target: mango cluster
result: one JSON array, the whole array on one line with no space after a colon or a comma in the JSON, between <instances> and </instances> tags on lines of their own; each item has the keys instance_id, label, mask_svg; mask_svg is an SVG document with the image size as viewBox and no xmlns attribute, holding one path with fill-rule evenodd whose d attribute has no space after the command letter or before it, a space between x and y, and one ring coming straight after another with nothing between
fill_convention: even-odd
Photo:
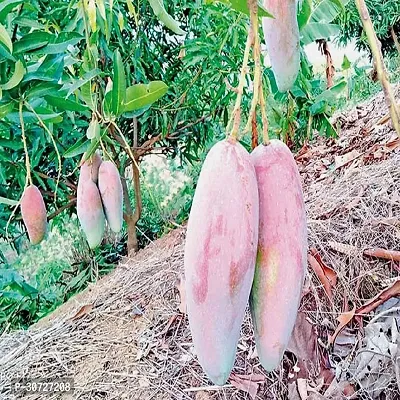
<instances>
[{"instance_id":1,"label":"mango cluster","mask_svg":"<svg viewBox=\"0 0 400 400\"><path fill-rule=\"evenodd\" d=\"M98 246L101 242L104 234L106 221L113 232L117 233L121 231L123 222L123 192L121 180L118 170L112 161L103 161L97 151L93 156L83 162L81 166L77 192L77 212L80 223L85 235L90 248L92 249Z\"/></svg>"},{"instance_id":2,"label":"mango cluster","mask_svg":"<svg viewBox=\"0 0 400 400\"><path fill-rule=\"evenodd\" d=\"M246 306L249 301L258 353L261 363L268 372L279 366L293 329L299 304L306 266L307 242L306 216L299 172L291 152L285 144L278 140L271 140L268 145L260 145L250 155L241 144L229 139L215 145L209 152L202 168L189 217L184 257L188 316L195 349L199 362L210 379L217 385L222 385L227 381L234 363L236 350Z\"/></svg>"},{"instance_id":3,"label":"mango cluster","mask_svg":"<svg viewBox=\"0 0 400 400\"><path fill-rule=\"evenodd\" d=\"M26 227L31 244L35 245L40 243L45 237L47 230L47 216L46 207L42 195L37 186L31 184L25 188L20 202L21 208L22 219Z\"/></svg>"}]
</instances>

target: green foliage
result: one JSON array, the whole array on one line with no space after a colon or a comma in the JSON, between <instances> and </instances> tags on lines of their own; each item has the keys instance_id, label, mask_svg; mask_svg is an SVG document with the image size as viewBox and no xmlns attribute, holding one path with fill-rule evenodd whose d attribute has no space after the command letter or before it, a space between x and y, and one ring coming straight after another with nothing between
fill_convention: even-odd
<instances>
[{"instance_id":1,"label":"green foliage","mask_svg":"<svg viewBox=\"0 0 400 400\"><path fill-rule=\"evenodd\" d=\"M388 0L377 1L373 0L366 0L366 2L376 34L382 45L382 51L385 56L390 56L397 53L395 43L391 35L391 28L398 36L400 33L400 4L398 1ZM341 26L341 33L339 40L342 44L347 44L353 40L355 40L358 49L370 53L369 45L365 34L363 30L363 26L354 1L350 1L336 21Z\"/></svg>"},{"instance_id":2,"label":"green foliage","mask_svg":"<svg viewBox=\"0 0 400 400\"><path fill-rule=\"evenodd\" d=\"M59 217L53 221L53 229L48 238L36 247L30 247L8 265L6 258L0 265L0 333L5 329L17 329L26 328L48 314L75 294L86 288L88 283L97 281L99 277L111 271L114 265L118 260L123 246L121 242L112 243L111 236L107 244L93 252L90 251L76 221L63 217Z\"/></svg>"}]
</instances>

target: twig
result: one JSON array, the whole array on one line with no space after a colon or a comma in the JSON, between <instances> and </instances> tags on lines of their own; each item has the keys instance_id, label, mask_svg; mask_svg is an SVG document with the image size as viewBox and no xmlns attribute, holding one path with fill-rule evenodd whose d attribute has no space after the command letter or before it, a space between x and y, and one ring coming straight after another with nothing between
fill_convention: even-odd
<instances>
[{"instance_id":1,"label":"twig","mask_svg":"<svg viewBox=\"0 0 400 400\"><path fill-rule=\"evenodd\" d=\"M373 317L369 323L370 324L372 324L378 321L378 320L386 315L393 313L397 313L400 311L400 307L393 307L389 309L384 311Z\"/></svg>"},{"instance_id":2,"label":"twig","mask_svg":"<svg viewBox=\"0 0 400 400\"><path fill-rule=\"evenodd\" d=\"M77 200L76 201L76 198L72 200L52 213L48 216L48 220L50 220L54 218L58 215L62 213L64 211L70 208L75 205Z\"/></svg>"}]
</instances>

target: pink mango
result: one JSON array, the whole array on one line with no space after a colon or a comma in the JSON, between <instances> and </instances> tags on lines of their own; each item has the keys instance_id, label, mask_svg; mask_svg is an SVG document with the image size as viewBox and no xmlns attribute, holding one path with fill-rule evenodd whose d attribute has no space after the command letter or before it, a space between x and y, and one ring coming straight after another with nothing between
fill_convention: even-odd
<instances>
[{"instance_id":1,"label":"pink mango","mask_svg":"<svg viewBox=\"0 0 400 400\"><path fill-rule=\"evenodd\" d=\"M188 223L184 258L186 282L187 310L194 346L201 366L211 380L218 385L223 385L229 377L233 365L242 322L249 296L253 279L257 247L258 229L258 192L255 171L249 154L240 144L227 140L218 143L211 149L204 163L198 182Z\"/></svg>"},{"instance_id":2,"label":"pink mango","mask_svg":"<svg viewBox=\"0 0 400 400\"><path fill-rule=\"evenodd\" d=\"M81 169L81 174L79 178L77 193L77 212L79 221L84 232L90 248L95 248L101 243L105 228L105 219L102 202L98 188L91 178L93 176L87 171L90 171L84 164Z\"/></svg>"},{"instance_id":3,"label":"pink mango","mask_svg":"<svg viewBox=\"0 0 400 400\"><path fill-rule=\"evenodd\" d=\"M42 196L38 188L34 185L30 185L25 189L21 199L21 210L22 218L27 230L30 241L33 245L39 244L43 239L47 230L47 214L45 204Z\"/></svg>"},{"instance_id":4,"label":"pink mango","mask_svg":"<svg viewBox=\"0 0 400 400\"><path fill-rule=\"evenodd\" d=\"M112 231L116 233L121 231L123 223L123 190L120 176L118 170L112 161L104 161L99 168L99 172L98 185L104 209L107 221Z\"/></svg>"},{"instance_id":5,"label":"pink mango","mask_svg":"<svg viewBox=\"0 0 400 400\"><path fill-rule=\"evenodd\" d=\"M279 91L284 92L290 89L293 85L297 77L300 67L300 50L299 29L297 19L297 0L264 0L264 6L275 18L263 17L262 21L265 40L272 67Z\"/></svg>"},{"instance_id":6,"label":"pink mango","mask_svg":"<svg viewBox=\"0 0 400 400\"><path fill-rule=\"evenodd\" d=\"M299 172L292 154L287 146L279 140L271 140L269 145L259 145L253 152L251 156L255 167L260 197L260 221L257 259L254 280L250 300L250 308L254 326L257 351L262 365L268 371L274 370L279 364L290 339L295 322L299 305L307 262L307 230L305 209Z\"/></svg>"}]
</instances>

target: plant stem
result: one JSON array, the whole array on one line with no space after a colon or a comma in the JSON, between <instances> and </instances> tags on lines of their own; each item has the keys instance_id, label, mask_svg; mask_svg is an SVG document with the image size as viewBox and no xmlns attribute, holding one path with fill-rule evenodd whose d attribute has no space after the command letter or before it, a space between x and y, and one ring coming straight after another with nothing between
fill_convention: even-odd
<instances>
[{"instance_id":1,"label":"plant stem","mask_svg":"<svg viewBox=\"0 0 400 400\"><path fill-rule=\"evenodd\" d=\"M24 149L25 157L25 161L27 174L26 179L26 186L31 185L32 185L31 169L28 150L27 146L27 142L25 134L25 126L23 116L23 103L22 100L19 104L19 115L21 127L21 132Z\"/></svg>"},{"instance_id":2,"label":"plant stem","mask_svg":"<svg viewBox=\"0 0 400 400\"><path fill-rule=\"evenodd\" d=\"M393 126L400 138L400 115L393 93L391 86L388 80L387 73L385 67L382 53L378 41L369 13L368 9L364 0L355 0L356 5L366 33L367 37L376 66L377 74L382 86L386 102L389 108Z\"/></svg>"},{"instance_id":3,"label":"plant stem","mask_svg":"<svg viewBox=\"0 0 400 400\"><path fill-rule=\"evenodd\" d=\"M246 45L243 60L239 82L237 98L233 112L233 126L232 130L230 134L230 139L236 141L238 137L241 119L241 105L246 77L247 68L250 54L250 49L253 42L254 36L253 30L251 25L250 25L248 33ZM252 9L250 3L255 0L249 0L248 3L250 10Z\"/></svg>"}]
</instances>

